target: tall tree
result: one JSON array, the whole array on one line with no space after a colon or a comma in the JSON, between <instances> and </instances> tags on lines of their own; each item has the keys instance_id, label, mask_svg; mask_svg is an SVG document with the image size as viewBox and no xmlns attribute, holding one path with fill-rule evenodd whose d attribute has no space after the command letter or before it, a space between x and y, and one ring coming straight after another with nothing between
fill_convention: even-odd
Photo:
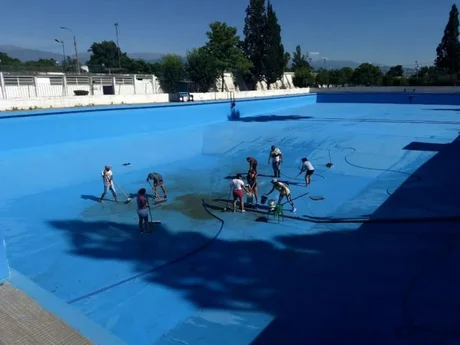
<instances>
[{"instance_id":1,"label":"tall tree","mask_svg":"<svg viewBox=\"0 0 460 345\"><path fill-rule=\"evenodd\" d=\"M303 55L302 52L300 45L297 45L295 51L292 56L292 69L294 72L298 69L304 69L302 68L311 69L311 67L308 61L308 57L307 55Z\"/></svg>"},{"instance_id":2,"label":"tall tree","mask_svg":"<svg viewBox=\"0 0 460 345\"><path fill-rule=\"evenodd\" d=\"M293 79L293 83L295 87L303 88L312 86L313 85L315 81L315 77L312 72L311 69L305 68L298 68L294 73Z\"/></svg>"},{"instance_id":3,"label":"tall tree","mask_svg":"<svg viewBox=\"0 0 460 345\"><path fill-rule=\"evenodd\" d=\"M245 24L243 32L244 34L244 39L242 43L242 47L245 54L252 64L250 71L245 77L246 81L255 86L256 84L264 79L264 72L265 44L266 13L265 12L265 0L250 0L246 11Z\"/></svg>"},{"instance_id":4,"label":"tall tree","mask_svg":"<svg viewBox=\"0 0 460 345\"><path fill-rule=\"evenodd\" d=\"M252 64L246 57L240 47L240 39L237 33L237 29L222 22L214 22L210 24L210 31L207 32L208 42L206 43L206 47L211 55L215 58L216 62L222 82L222 86L221 91L224 92L224 72L230 72L237 73L239 72L243 74L248 72Z\"/></svg>"},{"instance_id":5,"label":"tall tree","mask_svg":"<svg viewBox=\"0 0 460 345\"><path fill-rule=\"evenodd\" d=\"M342 67L344 68L340 69L341 82L342 86L345 86L345 84L351 84L354 71L353 70L351 67Z\"/></svg>"},{"instance_id":6,"label":"tall tree","mask_svg":"<svg viewBox=\"0 0 460 345\"><path fill-rule=\"evenodd\" d=\"M330 83L330 73L327 69L323 68L321 68L317 71L316 76L316 83L317 85L322 87L323 86L329 87Z\"/></svg>"},{"instance_id":7,"label":"tall tree","mask_svg":"<svg viewBox=\"0 0 460 345\"><path fill-rule=\"evenodd\" d=\"M404 73L404 71L402 65L396 65L396 66L389 67L391 68L387 71L386 75L390 77L402 77Z\"/></svg>"},{"instance_id":8,"label":"tall tree","mask_svg":"<svg viewBox=\"0 0 460 345\"><path fill-rule=\"evenodd\" d=\"M270 89L270 85L277 82L283 75L285 67L285 52L281 37L281 29L275 12L270 2L268 2L267 9L267 13L265 33L265 42L266 50L264 68L265 80L267 84L267 88Z\"/></svg>"},{"instance_id":9,"label":"tall tree","mask_svg":"<svg viewBox=\"0 0 460 345\"><path fill-rule=\"evenodd\" d=\"M456 5L454 4L451 9L448 22L445 28L443 37L441 42L436 49L437 55L435 62L435 66L446 70L452 74L456 73L460 71L460 55L459 32L459 21L458 17L459 13Z\"/></svg>"},{"instance_id":10,"label":"tall tree","mask_svg":"<svg viewBox=\"0 0 460 345\"><path fill-rule=\"evenodd\" d=\"M196 48L187 53L186 71L189 78L193 83L194 88L196 92L207 92L215 87L216 81L220 73L218 68L216 59L210 54L206 47L199 47L201 48Z\"/></svg>"},{"instance_id":11,"label":"tall tree","mask_svg":"<svg viewBox=\"0 0 460 345\"><path fill-rule=\"evenodd\" d=\"M285 52L284 55L284 67L285 71L289 71L290 70L289 67L289 63L291 59L291 56L289 52Z\"/></svg>"},{"instance_id":12,"label":"tall tree","mask_svg":"<svg viewBox=\"0 0 460 345\"><path fill-rule=\"evenodd\" d=\"M354 70L352 80L354 85L359 85L370 86L381 85L383 75L380 68L376 66L369 63L363 63Z\"/></svg>"},{"instance_id":13,"label":"tall tree","mask_svg":"<svg viewBox=\"0 0 460 345\"><path fill-rule=\"evenodd\" d=\"M119 69L118 51L118 47L116 43L112 41L103 41L99 43L94 42L88 51L92 53L89 60L87 63L89 67L95 70L99 70L102 65L106 68L111 69ZM120 59L122 68L125 68L131 64L131 60L126 53L121 53Z\"/></svg>"},{"instance_id":14,"label":"tall tree","mask_svg":"<svg viewBox=\"0 0 460 345\"><path fill-rule=\"evenodd\" d=\"M161 65L161 71L159 79L160 84L161 88L164 93L178 93L178 83L184 80L186 76L184 64L181 57L174 54L170 54L165 56L162 60Z\"/></svg>"}]
</instances>

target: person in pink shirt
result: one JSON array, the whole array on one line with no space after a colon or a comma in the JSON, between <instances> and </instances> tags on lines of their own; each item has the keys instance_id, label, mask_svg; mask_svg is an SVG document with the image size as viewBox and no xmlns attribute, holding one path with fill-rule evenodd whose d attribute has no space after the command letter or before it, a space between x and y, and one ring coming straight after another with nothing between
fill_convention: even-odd
<instances>
[{"instance_id":1,"label":"person in pink shirt","mask_svg":"<svg viewBox=\"0 0 460 345\"><path fill-rule=\"evenodd\" d=\"M150 232L148 217L149 215L149 206L145 188L143 188L138 191L137 202L137 212L139 220L139 230L142 235L144 232L144 227L146 231L146 232Z\"/></svg>"},{"instance_id":2,"label":"person in pink shirt","mask_svg":"<svg viewBox=\"0 0 460 345\"><path fill-rule=\"evenodd\" d=\"M237 201L239 200L240 202L241 212L243 213L245 212L244 205L244 196L243 189L247 193L249 192L245 185L241 174L237 174L236 178L231 181L230 187L233 193L233 212L236 212Z\"/></svg>"}]
</instances>

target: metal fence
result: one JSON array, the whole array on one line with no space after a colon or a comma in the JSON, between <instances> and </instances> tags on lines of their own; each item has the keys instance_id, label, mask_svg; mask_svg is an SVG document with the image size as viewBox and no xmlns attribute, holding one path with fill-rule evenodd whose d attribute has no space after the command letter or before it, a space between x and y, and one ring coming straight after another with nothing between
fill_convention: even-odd
<instances>
[{"instance_id":1,"label":"metal fence","mask_svg":"<svg viewBox=\"0 0 460 345\"><path fill-rule=\"evenodd\" d=\"M31 74L0 72L0 99L9 99L39 97L48 97L71 96L75 95L75 91L82 91L86 92L90 95L121 95L152 94L161 93L160 85L158 79L153 75L92 74L85 74L41 73Z\"/></svg>"}]
</instances>

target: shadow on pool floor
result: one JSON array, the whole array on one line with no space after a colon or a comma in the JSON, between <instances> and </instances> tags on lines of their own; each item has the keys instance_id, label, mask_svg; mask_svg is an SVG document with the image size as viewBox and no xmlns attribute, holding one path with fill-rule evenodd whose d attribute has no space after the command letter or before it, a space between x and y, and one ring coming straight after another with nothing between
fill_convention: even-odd
<instances>
[{"instance_id":1,"label":"shadow on pool floor","mask_svg":"<svg viewBox=\"0 0 460 345\"><path fill-rule=\"evenodd\" d=\"M237 116L233 117L229 117L229 121L248 122L273 122L290 121L294 121L305 120L313 118L314 117L309 116L293 115L263 115L255 116L241 117L237 115Z\"/></svg>"}]
</instances>

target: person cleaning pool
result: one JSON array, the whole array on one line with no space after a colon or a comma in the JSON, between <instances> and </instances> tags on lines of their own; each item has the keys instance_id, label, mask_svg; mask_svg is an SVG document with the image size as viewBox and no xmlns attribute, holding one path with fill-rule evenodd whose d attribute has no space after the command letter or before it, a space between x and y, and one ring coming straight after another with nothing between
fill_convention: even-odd
<instances>
[{"instance_id":1,"label":"person cleaning pool","mask_svg":"<svg viewBox=\"0 0 460 345\"><path fill-rule=\"evenodd\" d=\"M100 203L103 203L105 195L106 195L110 190L114 198L117 203L119 202L116 193L114 186L113 179L113 174L110 165L106 165L104 169L101 174L102 176L104 187L104 191L101 196L100 199Z\"/></svg>"},{"instance_id":2,"label":"person cleaning pool","mask_svg":"<svg viewBox=\"0 0 460 345\"><path fill-rule=\"evenodd\" d=\"M274 174L274 177L277 178L281 177L280 167L283 160L282 152L274 145L272 145L268 160L268 165L271 161Z\"/></svg>"},{"instance_id":3,"label":"person cleaning pool","mask_svg":"<svg viewBox=\"0 0 460 345\"><path fill-rule=\"evenodd\" d=\"M254 169L250 169L248 172L247 176L248 188L249 192L255 197L256 205L257 207L258 205L258 200L257 181L257 174L255 170Z\"/></svg>"},{"instance_id":4,"label":"person cleaning pool","mask_svg":"<svg viewBox=\"0 0 460 345\"><path fill-rule=\"evenodd\" d=\"M159 185L164 194L164 199L167 199L167 195L166 190L164 184L163 177L162 175L158 173L153 172L148 174L146 181L150 184L150 180L154 181L153 182L153 188L155 200L159 198L158 194L158 190L157 189Z\"/></svg>"},{"instance_id":5,"label":"person cleaning pool","mask_svg":"<svg viewBox=\"0 0 460 345\"><path fill-rule=\"evenodd\" d=\"M240 201L240 205L241 211L243 214L245 212L244 205L244 198L243 189L247 193L249 193L249 191L246 187L242 178L242 174L237 174L236 178L231 181L230 187L232 191L233 195L233 212L236 212L236 207L238 199Z\"/></svg>"},{"instance_id":6,"label":"person cleaning pool","mask_svg":"<svg viewBox=\"0 0 460 345\"><path fill-rule=\"evenodd\" d=\"M247 157L246 159L249 164L249 170L254 170L257 175L257 171L258 161L253 157Z\"/></svg>"},{"instance_id":7,"label":"person cleaning pool","mask_svg":"<svg viewBox=\"0 0 460 345\"><path fill-rule=\"evenodd\" d=\"M272 187L271 191L264 195L266 196L270 195L275 189L279 192L278 205L280 205L285 196L287 200L292 207L291 213L292 212L296 212L296 209L291 197L291 192L287 186L284 183L280 182L275 178L273 180L272 178L273 189Z\"/></svg>"},{"instance_id":8,"label":"person cleaning pool","mask_svg":"<svg viewBox=\"0 0 460 345\"><path fill-rule=\"evenodd\" d=\"M144 232L144 227L146 231L148 233L152 232L151 231L149 225L148 219L149 211L149 207L148 200L146 194L146 190L147 189L143 188L138 191L137 202L137 212L139 221L138 223L139 227L139 231L142 235Z\"/></svg>"},{"instance_id":9,"label":"person cleaning pool","mask_svg":"<svg viewBox=\"0 0 460 345\"><path fill-rule=\"evenodd\" d=\"M302 159L302 164L301 169L298 175L296 176L298 176L304 172L305 172L305 178L306 186L310 186L309 185L311 182L311 176L312 176L314 172L314 168L311 162L305 157L303 158Z\"/></svg>"}]
</instances>

